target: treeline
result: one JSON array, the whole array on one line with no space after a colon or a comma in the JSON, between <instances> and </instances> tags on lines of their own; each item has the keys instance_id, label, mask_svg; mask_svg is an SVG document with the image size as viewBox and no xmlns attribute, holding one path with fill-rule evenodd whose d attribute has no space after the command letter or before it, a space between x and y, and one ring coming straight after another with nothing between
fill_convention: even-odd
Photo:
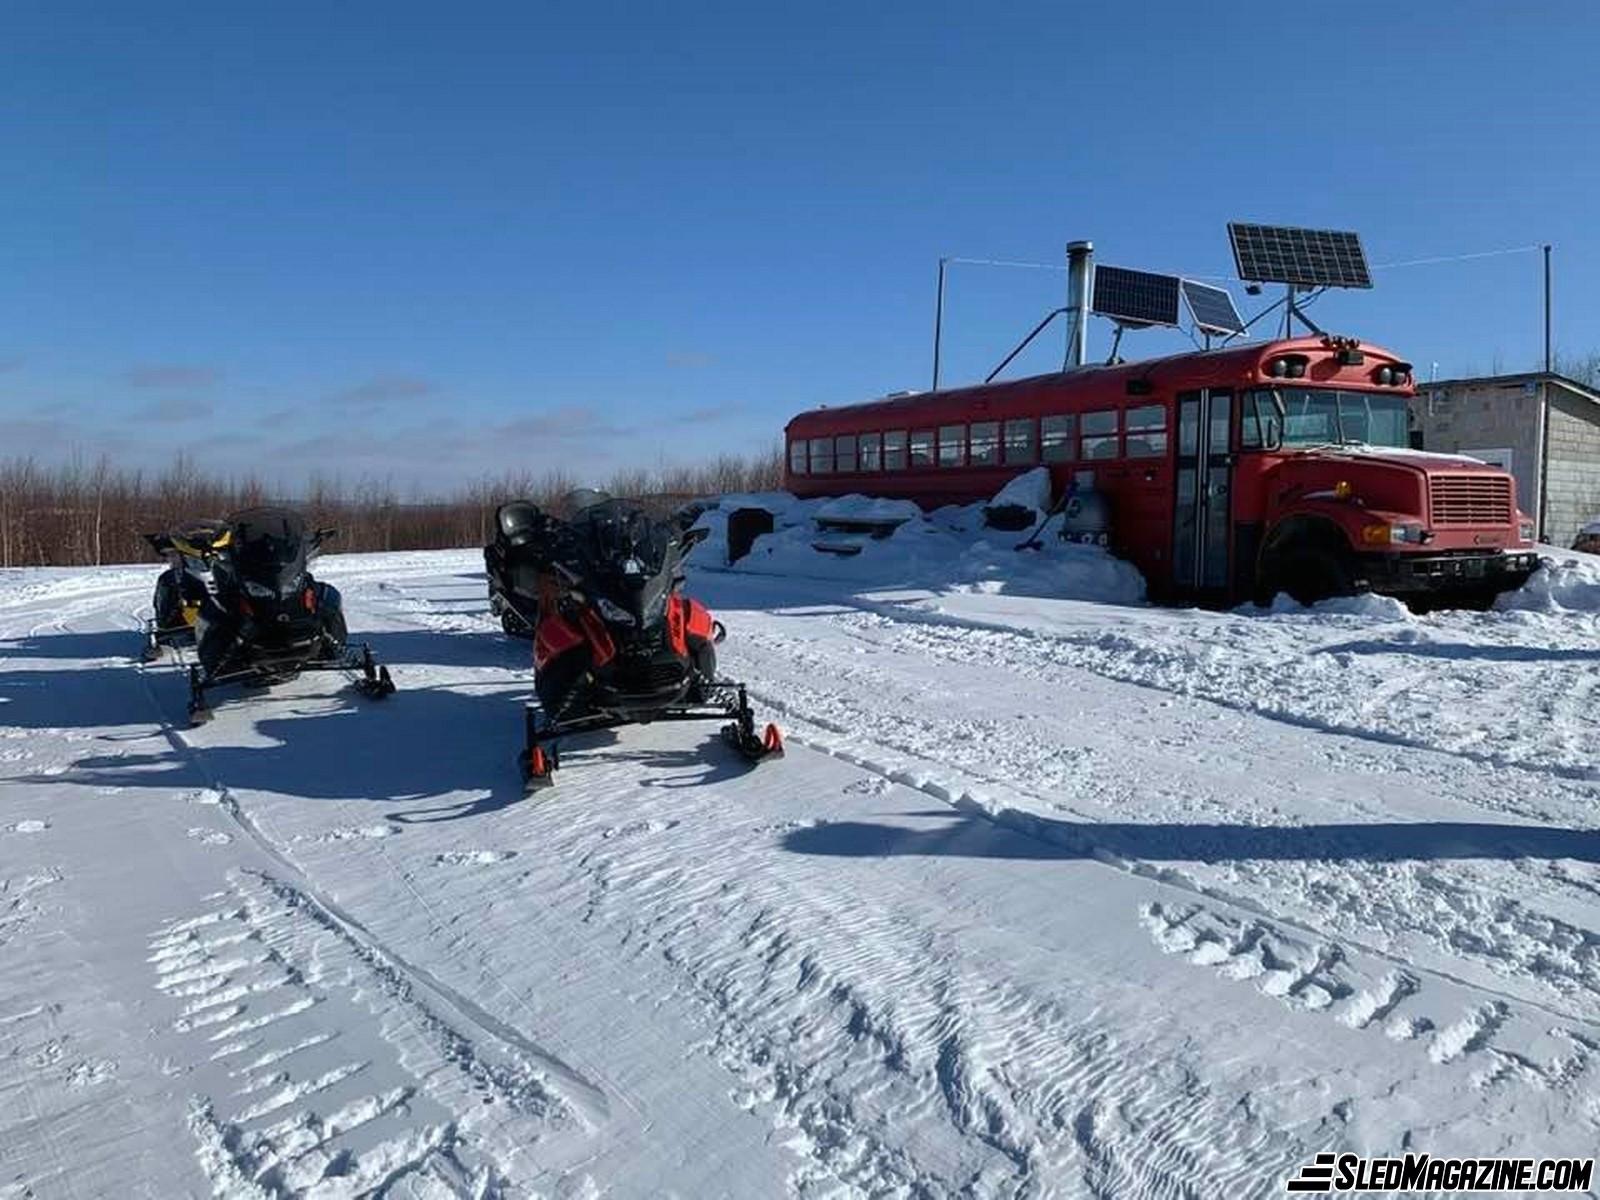
<instances>
[{"instance_id":1,"label":"treeline","mask_svg":"<svg viewBox=\"0 0 1600 1200\"><path fill-rule=\"evenodd\" d=\"M162 473L114 468L109 459L51 467L26 458L0 461L0 567L93 565L150 560L156 557L140 535L262 504L282 504L300 510L314 525L337 527L336 552L463 548L484 544L491 533L495 508L508 499L526 498L557 512L564 496L576 487L595 484L560 473L511 473L474 482L443 496L411 495L404 497L388 483L365 482L343 487L337 480L317 479L291 493L253 477L223 478L206 474L182 456ZM700 496L779 488L782 476L781 449L747 458L727 455L697 466L623 470L602 484L609 492L665 511Z\"/></svg>"}]
</instances>

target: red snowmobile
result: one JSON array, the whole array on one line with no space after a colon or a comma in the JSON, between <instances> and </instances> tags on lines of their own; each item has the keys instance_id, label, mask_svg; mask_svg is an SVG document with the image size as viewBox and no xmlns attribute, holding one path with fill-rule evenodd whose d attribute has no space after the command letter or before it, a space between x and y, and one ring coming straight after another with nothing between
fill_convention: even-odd
<instances>
[{"instance_id":1,"label":"red snowmobile","mask_svg":"<svg viewBox=\"0 0 1600 1200\"><path fill-rule=\"evenodd\" d=\"M725 741L748 761L757 762L782 752L781 733L770 723L758 734L744 684L717 678L715 646L726 634L703 605L682 593L684 557L706 534L653 518L636 505L588 490L567 497L568 519L556 519L525 500L502 505L496 513L496 540L484 551L490 590L508 630L519 626L533 632L537 703L525 709L526 742L519 761L529 789L550 783L559 764L558 741L568 735L636 723L732 718L722 731Z\"/></svg>"}]
</instances>

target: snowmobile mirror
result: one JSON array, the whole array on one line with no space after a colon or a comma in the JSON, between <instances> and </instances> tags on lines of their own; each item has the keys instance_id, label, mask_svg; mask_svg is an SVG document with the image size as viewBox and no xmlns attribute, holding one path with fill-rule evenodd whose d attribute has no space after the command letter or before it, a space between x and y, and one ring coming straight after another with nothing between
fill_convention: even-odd
<instances>
[{"instance_id":1,"label":"snowmobile mirror","mask_svg":"<svg viewBox=\"0 0 1600 1200\"><path fill-rule=\"evenodd\" d=\"M313 546L319 546L324 542L332 539L337 536L338 532L337 528L324 528L315 530L312 539Z\"/></svg>"},{"instance_id":2,"label":"snowmobile mirror","mask_svg":"<svg viewBox=\"0 0 1600 1200\"><path fill-rule=\"evenodd\" d=\"M691 529L685 532L682 538L682 547L685 552L704 541L710 535L710 530L702 526Z\"/></svg>"},{"instance_id":3,"label":"snowmobile mirror","mask_svg":"<svg viewBox=\"0 0 1600 1200\"><path fill-rule=\"evenodd\" d=\"M169 535L161 533L146 533L142 536L157 554L166 554L174 550L173 541Z\"/></svg>"}]
</instances>

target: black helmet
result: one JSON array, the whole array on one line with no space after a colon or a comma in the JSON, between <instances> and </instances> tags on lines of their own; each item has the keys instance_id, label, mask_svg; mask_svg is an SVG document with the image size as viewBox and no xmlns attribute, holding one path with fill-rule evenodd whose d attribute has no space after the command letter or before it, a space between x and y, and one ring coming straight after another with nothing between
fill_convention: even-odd
<instances>
[{"instance_id":1,"label":"black helmet","mask_svg":"<svg viewBox=\"0 0 1600 1200\"><path fill-rule=\"evenodd\" d=\"M496 515L498 535L510 545L517 546L527 544L539 530L544 520L541 510L533 503L526 501L513 501L500 506Z\"/></svg>"}]
</instances>

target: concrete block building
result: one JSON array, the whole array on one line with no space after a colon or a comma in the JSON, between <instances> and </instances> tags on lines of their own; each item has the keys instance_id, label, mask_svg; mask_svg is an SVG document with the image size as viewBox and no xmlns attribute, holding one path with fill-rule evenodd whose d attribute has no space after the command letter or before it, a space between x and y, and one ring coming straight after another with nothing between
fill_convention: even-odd
<instances>
[{"instance_id":1,"label":"concrete block building","mask_svg":"<svg viewBox=\"0 0 1600 1200\"><path fill-rule=\"evenodd\" d=\"M1412 444L1424 450L1467 454L1504 467L1517 478L1519 506L1536 520L1542 542L1570 548L1580 528L1600 517L1600 392L1558 373L1533 373L1444 380L1421 384L1411 406Z\"/></svg>"}]
</instances>

